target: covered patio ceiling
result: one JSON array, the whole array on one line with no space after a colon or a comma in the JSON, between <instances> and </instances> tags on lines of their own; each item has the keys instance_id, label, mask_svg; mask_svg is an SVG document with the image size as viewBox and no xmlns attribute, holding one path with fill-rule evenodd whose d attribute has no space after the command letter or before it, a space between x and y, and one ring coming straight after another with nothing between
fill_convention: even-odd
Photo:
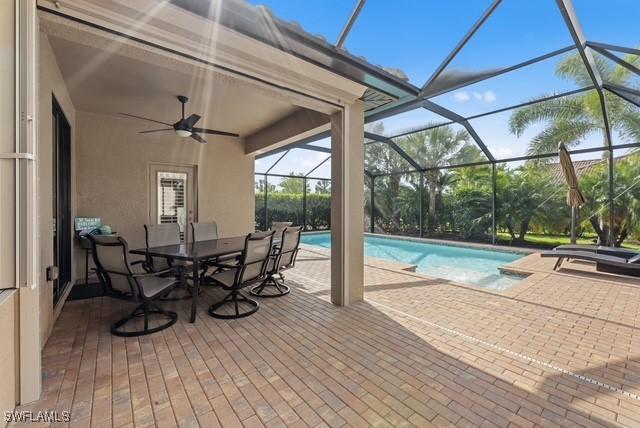
<instances>
[{"instance_id":1,"label":"covered patio ceiling","mask_svg":"<svg viewBox=\"0 0 640 428\"><path fill-rule=\"evenodd\" d=\"M177 68L159 56L150 56L142 60L119 54L104 55L104 50L59 38L51 37L50 42L76 108L83 111L115 116L121 113L129 113L170 123L174 123L180 114L180 104L175 95L187 95L190 99L186 106L186 114L197 113L203 116L198 126L237 133L245 137L301 108L289 100L274 98L247 85L243 85L210 72L199 70L195 66ZM156 124L139 121L140 131L162 127Z\"/></svg>"}]
</instances>

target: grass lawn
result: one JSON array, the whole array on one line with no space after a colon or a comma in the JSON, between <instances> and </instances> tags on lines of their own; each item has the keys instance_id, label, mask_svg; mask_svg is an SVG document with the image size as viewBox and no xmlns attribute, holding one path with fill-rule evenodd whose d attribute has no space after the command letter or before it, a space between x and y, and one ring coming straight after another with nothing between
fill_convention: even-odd
<instances>
[{"instance_id":1,"label":"grass lawn","mask_svg":"<svg viewBox=\"0 0 640 428\"><path fill-rule=\"evenodd\" d=\"M528 246L550 248L560 245L570 243L570 237L563 235L553 235L531 234L527 234L525 238L525 242ZM593 245L595 240L595 236L593 237L583 237L577 239L577 244ZM510 234L503 232L498 232L497 236L500 241L505 242L510 242ZM635 243L625 242L623 246L627 248L637 249L640 250L640 244Z\"/></svg>"}]
</instances>

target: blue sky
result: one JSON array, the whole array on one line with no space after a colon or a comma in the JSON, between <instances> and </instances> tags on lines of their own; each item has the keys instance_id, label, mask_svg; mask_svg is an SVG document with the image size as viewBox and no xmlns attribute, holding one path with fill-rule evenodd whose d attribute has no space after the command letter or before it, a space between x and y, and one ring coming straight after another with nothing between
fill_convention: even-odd
<instances>
[{"instance_id":1,"label":"blue sky","mask_svg":"<svg viewBox=\"0 0 640 428\"><path fill-rule=\"evenodd\" d=\"M400 0L393 2L385 0L368 0L344 45L351 54L364 57L373 64L401 69L415 86L422 86L438 66L490 4L491 0ZM497 9L445 70L484 70L513 65L526 60L572 44L572 40L554 0L503 0ZM433 98L438 103L463 116L473 115L520 103L540 95L564 92L578 87L574 82L561 80L553 73L561 56ZM573 0L587 40L632 47L639 46L640 0ZM249 0L255 4L267 5L281 19L298 22L307 32L324 36L329 43L334 43L355 4L355 0ZM499 158L525 154L528 138L535 134L534 129L518 140L507 131L508 113L474 120L477 131ZM445 120L427 111L415 111L384 121L386 133L391 134L430 122L440 122ZM279 169L300 168L303 161L302 156L289 154ZM595 134L582 147L591 147L600 143L601 137Z\"/></svg>"}]
</instances>

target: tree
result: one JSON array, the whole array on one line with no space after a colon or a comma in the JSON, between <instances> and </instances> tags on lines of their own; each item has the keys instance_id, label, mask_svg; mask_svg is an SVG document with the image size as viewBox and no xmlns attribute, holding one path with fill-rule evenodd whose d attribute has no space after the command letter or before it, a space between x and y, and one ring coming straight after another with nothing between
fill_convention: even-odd
<instances>
[{"instance_id":1,"label":"tree","mask_svg":"<svg viewBox=\"0 0 640 428\"><path fill-rule=\"evenodd\" d=\"M595 131L603 134L603 142L606 144L600 99L596 91L586 91L578 94L532 104L518 109L511 116L509 122L510 131L517 136L521 136L524 131L535 124L543 123L546 127L529 142L528 152L531 155L556 152L559 143L563 143L568 147L574 147ZM607 91L605 93L607 108L611 130L617 132L622 138L640 141L640 116L633 105ZM565 57L556 68L556 75L562 79L572 81L581 87L591 86L593 83L578 54ZM629 70L620 66L613 66L602 57L595 55L595 65L604 81L620 85L631 85L635 75ZM635 66L640 66L640 56L628 55L624 59ZM531 100L533 101L549 96L545 94Z\"/></svg>"},{"instance_id":2,"label":"tree","mask_svg":"<svg viewBox=\"0 0 640 428\"><path fill-rule=\"evenodd\" d=\"M305 181L302 174L296 174L295 172L291 172L289 177L283 178L280 182L281 193L300 194L304 193ZM307 179L306 183L307 193L310 192L310 185Z\"/></svg>"},{"instance_id":3,"label":"tree","mask_svg":"<svg viewBox=\"0 0 640 428\"><path fill-rule=\"evenodd\" d=\"M440 126L398 138L397 143L404 150L419 164L427 168L436 168L466 162L473 158L477 160L480 151L469 143L471 137L465 129L455 130L450 126ZM425 174L425 181L428 197L428 225L430 233L434 231L436 223L436 209L437 199L441 192L443 180L445 173L440 169L429 169Z\"/></svg>"},{"instance_id":4,"label":"tree","mask_svg":"<svg viewBox=\"0 0 640 428\"><path fill-rule=\"evenodd\" d=\"M509 119L510 131L519 137L527 129L536 124L544 124L544 129L529 142L528 154L532 155L557 152L558 143L563 143L570 148L578 145L593 133L601 133L603 145L607 145L600 99L596 91L586 91L578 94L532 104L516 110ZM593 214L589 218L589 222L599 238L599 242L607 243L610 228L614 239L609 245L620 245L628 232L624 223L626 216L618 212L614 213L614 225L609 225L608 190L601 182L591 182L587 180L585 184L591 191L588 196ZM626 141L635 142L640 141L640 115L636 106L607 91L605 91L605 100L611 133ZM608 62L604 57L598 55L594 57L596 69L602 77L603 81L623 86L632 86L637 76L628 69ZM593 84L578 54L565 57L556 68L556 75L562 79L575 82L578 86L585 87ZM623 59L636 67L640 65L640 56L628 55ZM609 177L603 169L604 177L608 183ZM598 207L594 206L594 202L602 204ZM543 98L548 95L543 95L533 100Z\"/></svg>"},{"instance_id":5,"label":"tree","mask_svg":"<svg viewBox=\"0 0 640 428\"><path fill-rule=\"evenodd\" d=\"M331 193L330 181L328 180L318 180L315 185L315 193L323 194L327 194Z\"/></svg>"},{"instance_id":6,"label":"tree","mask_svg":"<svg viewBox=\"0 0 640 428\"><path fill-rule=\"evenodd\" d=\"M265 189L265 179L261 179L255 182L255 189L256 193L264 193ZM270 183L269 183L267 187L268 192L275 192L276 188L274 184Z\"/></svg>"},{"instance_id":7,"label":"tree","mask_svg":"<svg viewBox=\"0 0 640 428\"><path fill-rule=\"evenodd\" d=\"M541 168L534 162L528 162L514 171L503 166L499 167L497 177L496 190L499 203L496 212L499 226L505 228L511 236L511 240L522 244L533 220L543 221L548 213L554 211L547 208L555 202L552 186L546 168Z\"/></svg>"}]
</instances>

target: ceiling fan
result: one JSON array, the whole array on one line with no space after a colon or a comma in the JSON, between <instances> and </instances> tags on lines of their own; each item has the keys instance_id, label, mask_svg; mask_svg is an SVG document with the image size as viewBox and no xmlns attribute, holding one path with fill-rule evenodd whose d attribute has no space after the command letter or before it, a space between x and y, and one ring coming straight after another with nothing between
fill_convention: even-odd
<instances>
[{"instance_id":1,"label":"ceiling fan","mask_svg":"<svg viewBox=\"0 0 640 428\"><path fill-rule=\"evenodd\" d=\"M121 115L138 119L144 120L169 126L171 128L166 128L143 131L139 133L149 133L173 131L181 137L190 137L201 143L207 143L199 134L200 133L217 135L234 137L238 137L238 134L216 130L203 128L193 127L202 117L196 114L191 114L189 117L185 118L185 104L189 101L188 97L181 95L176 97L182 105L182 118L173 124L139 116L125 113L120 113Z\"/></svg>"}]
</instances>

